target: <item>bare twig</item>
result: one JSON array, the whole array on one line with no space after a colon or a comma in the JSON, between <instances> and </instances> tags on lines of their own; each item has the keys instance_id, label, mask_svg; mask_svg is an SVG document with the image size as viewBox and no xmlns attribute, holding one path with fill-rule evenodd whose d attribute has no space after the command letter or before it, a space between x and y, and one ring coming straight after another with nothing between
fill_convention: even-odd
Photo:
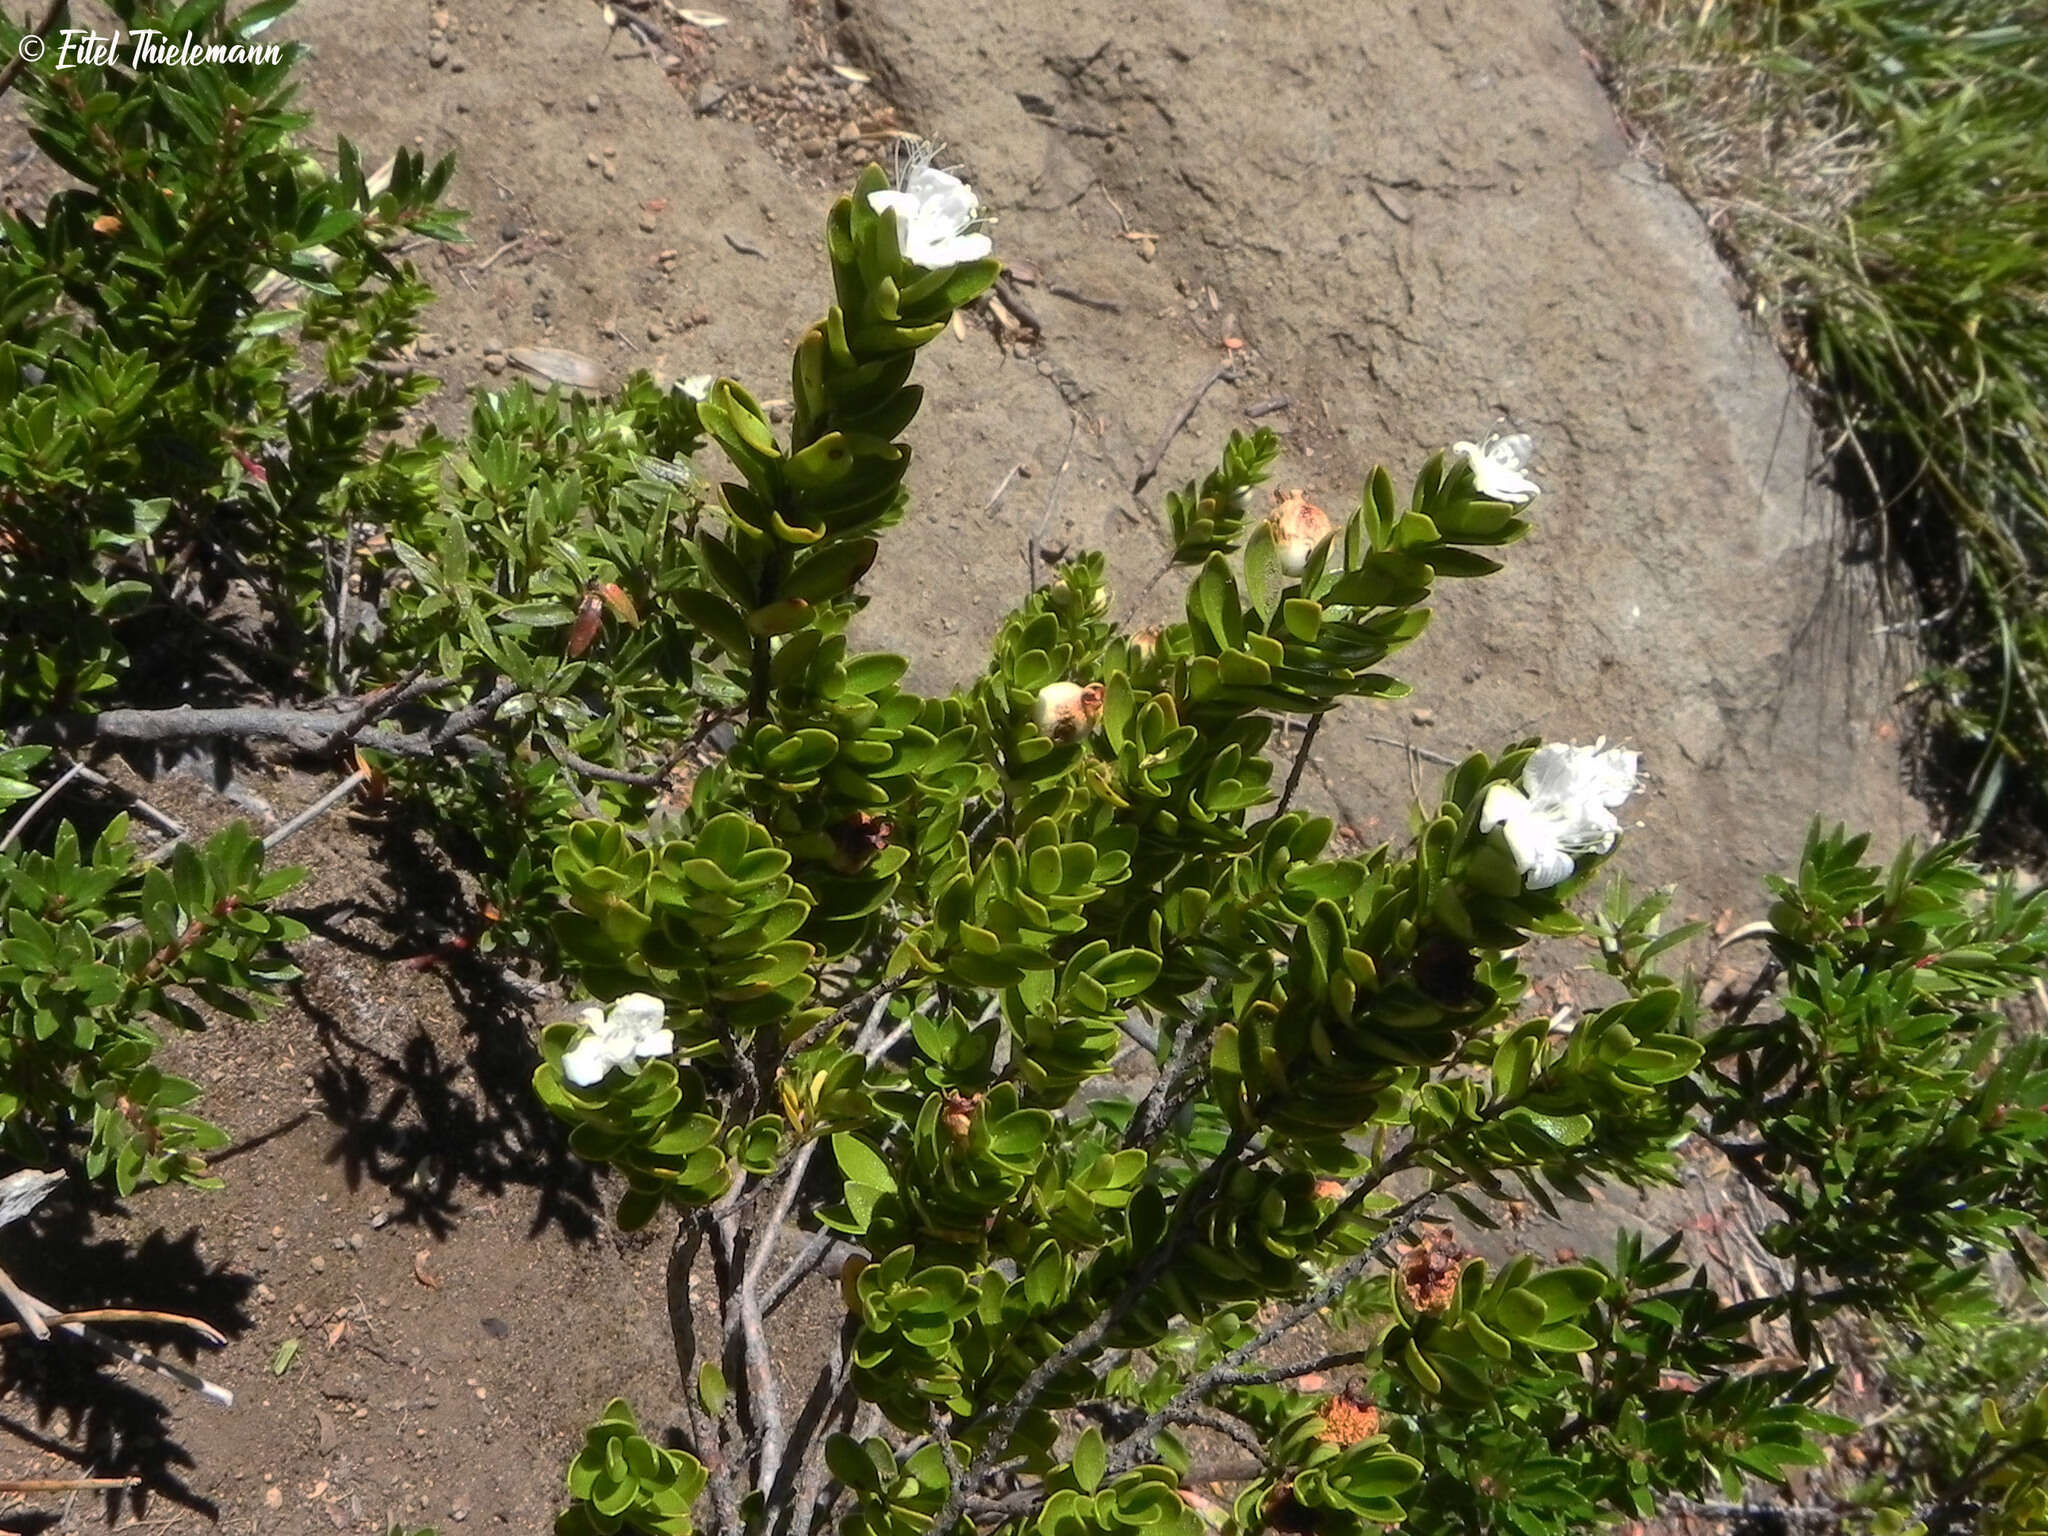
<instances>
[{"instance_id":1,"label":"bare twig","mask_svg":"<svg viewBox=\"0 0 2048 1536\"><path fill-rule=\"evenodd\" d=\"M298 813L262 840L266 852L273 850L355 794L371 778L367 769L358 768L314 803Z\"/></svg>"},{"instance_id":2,"label":"bare twig","mask_svg":"<svg viewBox=\"0 0 2048 1536\"><path fill-rule=\"evenodd\" d=\"M1186 426L1209 391L1217 382L1236 379L1235 360L1227 360L1211 372L1188 397L1170 421L1138 473L1131 487L1133 495L1139 494L1156 475L1165 456L1173 441Z\"/></svg>"},{"instance_id":3,"label":"bare twig","mask_svg":"<svg viewBox=\"0 0 2048 1536\"><path fill-rule=\"evenodd\" d=\"M30 52L23 46L30 36L45 42L67 12L68 0L51 0L44 13L30 33L25 34L15 56L7 61L4 67L0 67L0 97L12 88L15 80L33 57L41 57L41 51Z\"/></svg>"},{"instance_id":4,"label":"bare twig","mask_svg":"<svg viewBox=\"0 0 2048 1536\"><path fill-rule=\"evenodd\" d=\"M1324 718L1322 714L1313 715L1303 733L1302 740L1292 763L1279 800L1274 812L1275 817L1284 814L1290 806L1310 757L1311 750Z\"/></svg>"},{"instance_id":5,"label":"bare twig","mask_svg":"<svg viewBox=\"0 0 2048 1536\"><path fill-rule=\"evenodd\" d=\"M325 745L327 750L337 750L364 729L403 705L430 692L454 685L457 679L444 677L425 678L426 669L423 665L413 669L404 679L368 696L353 713L338 726Z\"/></svg>"},{"instance_id":6,"label":"bare twig","mask_svg":"<svg viewBox=\"0 0 2048 1536\"><path fill-rule=\"evenodd\" d=\"M1037 527L1027 542L1027 575L1026 598L1037 589L1039 577L1040 544L1058 506L1065 477L1071 462L1072 449L1079 426L1079 416L1072 416L1070 420L1070 431L1053 484L1049 491L1045 508Z\"/></svg>"},{"instance_id":7,"label":"bare twig","mask_svg":"<svg viewBox=\"0 0 2048 1536\"><path fill-rule=\"evenodd\" d=\"M66 1479L57 1478L0 1480L0 1493L13 1494L48 1493L132 1488L141 1486L143 1480L138 1476Z\"/></svg>"},{"instance_id":8,"label":"bare twig","mask_svg":"<svg viewBox=\"0 0 2048 1536\"><path fill-rule=\"evenodd\" d=\"M21 1317L21 1327L36 1339L47 1339L52 1331L69 1335L105 1357L139 1367L228 1407L234 1404L233 1392L174 1364L103 1333L90 1324L65 1314L23 1290L0 1268L0 1291ZM211 1333L203 1323L191 1325Z\"/></svg>"},{"instance_id":9,"label":"bare twig","mask_svg":"<svg viewBox=\"0 0 2048 1536\"><path fill-rule=\"evenodd\" d=\"M1108 313L1122 313L1123 306L1120 301L1093 296L1058 283L1049 283L1046 291L1054 295L1089 308Z\"/></svg>"},{"instance_id":10,"label":"bare twig","mask_svg":"<svg viewBox=\"0 0 2048 1536\"><path fill-rule=\"evenodd\" d=\"M910 973L904 973L850 1000L805 1031L786 1048L785 1057L798 1055L864 1008L873 1003L884 1000L915 979Z\"/></svg>"},{"instance_id":11,"label":"bare twig","mask_svg":"<svg viewBox=\"0 0 2048 1536\"><path fill-rule=\"evenodd\" d=\"M1011 467L983 508L983 516L993 511L1023 466L1018 464Z\"/></svg>"},{"instance_id":12,"label":"bare twig","mask_svg":"<svg viewBox=\"0 0 2048 1536\"><path fill-rule=\"evenodd\" d=\"M762 1300L762 1313L764 1320L773 1314L802 1281L826 1261L840 1240L836 1234L826 1229L812 1234L806 1244L767 1290Z\"/></svg>"},{"instance_id":13,"label":"bare twig","mask_svg":"<svg viewBox=\"0 0 2048 1536\"><path fill-rule=\"evenodd\" d=\"M101 1308L49 1314L43 1320L54 1327L73 1322L146 1322L181 1327L196 1333L212 1345L225 1346L228 1341L217 1329L200 1319L176 1313L124 1308ZM27 1330L23 1322L0 1324L0 1339L17 1337Z\"/></svg>"},{"instance_id":14,"label":"bare twig","mask_svg":"<svg viewBox=\"0 0 2048 1536\"><path fill-rule=\"evenodd\" d=\"M84 773L85 769L83 763L74 763L23 810L0 839L0 850L3 850L19 839L28 827L51 801L56 799L70 783Z\"/></svg>"}]
</instances>

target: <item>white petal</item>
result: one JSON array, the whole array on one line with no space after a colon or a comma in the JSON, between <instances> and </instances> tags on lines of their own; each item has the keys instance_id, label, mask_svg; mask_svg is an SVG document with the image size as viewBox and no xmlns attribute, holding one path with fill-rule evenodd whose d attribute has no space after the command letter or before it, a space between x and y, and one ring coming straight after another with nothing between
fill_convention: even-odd
<instances>
[{"instance_id":1,"label":"white petal","mask_svg":"<svg viewBox=\"0 0 2048 1536\"><path fill-rule=\"evenodd\" d=\"M1527 433L1501 434L1488 437L1484 450L1487 456L1502 466L1518 472L1526 470L1533 460L1534 439Z\"/></svg>"},{"instance_id":2,"label":"white petal","mask_svg":"<svg viewBox=\"0 0 2048 1536\"><path fill-rule=\"evenodd\" d=\"M1506 782L1498 782L1490 786L1482 803L1479 830L1483 833L1490 832L1507 821L1526 815L1530 809L1530 801L1522 792Z\"/></svg>"},{"instance_id":3,"label":"white petal","mask_svg":"<svg viewBox=\"0 0 2048 1536\"><path fill-rule=\"evenodd\" d=\"M645 993L634 992L625 995L613 1002L608 1020L611 1031L636 1039L661 1027L665 1018L665 1005L662 1000Z\"/></svg>"},{"instance_id":4,"label":"white petal","mask_svg":"<svg viewBox=\"0 0 2048 1536\"><path fill-rule=\"evenodd\" d=\"M562 1074L566 1081L578 1087L588 1087L602 1080L615 1063L611 1052L605 1042L592 1035L582 1040L564 1055L561 1066Z\"/></svg>"},{"instance_id":5,"label":"white petal","mask_svg":"<svg viewBox=\"0 0 2048 1536\"><path fill-rule=\"evenodd\" d=\"M1523 866L1525 888L1533 891L1552 888L1571 876L1576 867L1569 852L1555 846L1536 849L1532 860Z\"/></svg>"},{"instance_id":6,"label":"white petal","mask_svg":"<svg viewBox=\"0 0 2048 1536\"><path fill-rule=\"evenodd\" d=\"M1575 796L1578 784L1577 749L1563 743L1546 743L1538 748L1528 759L1523 771L1521 783L1529 797L1536 801L1558 802Z\"/></svg>"},{"instance_id":7,"label":"white petal","mask_svg":"<svg viewBox=\"0 0 2048 1536\"><path fill-rule=\"evenodd\" d=\"M587 1005L578 1011L574 1021L586 1030L600 1029L604 1022L604 1013L602 1007L595 1005Z\"/></svg>"},{"instance_id":8,"label":"white petal","mask_svg":"<svg viewBox=\"0 0 2048 1536\"><path fill-rule=\"evenodd\" d=\"M869 194L869 202L872 210L882 214L895 213L899 220L899 231L917 213L919 200L908 193L891 189L882 189Z\"/></svg>"},{"instance_id":9,"label":"white petal","mask_svg":"<svg viewBox=\"0 0 2048 1536\"><path fill-rule=\"evenodd\" d=\"M934 269L982 260L992 252L992 240L988 235L978 232L970 232L934 242L927 249L926 259L919 261L919 265Z\"/></svg>"},{"instance_id":10,"label":"white petal","mask_svg":"<svg viewBox=\"0 0 2048 1536\"><path fill-rule=\"evenodd\" d=\"M674 1032L665 1028L653 1031L637 1040L633 1047L633 1055L642 1058L654 1058L666 1056L674 1049Z\"/></svg>"}]
</instances>

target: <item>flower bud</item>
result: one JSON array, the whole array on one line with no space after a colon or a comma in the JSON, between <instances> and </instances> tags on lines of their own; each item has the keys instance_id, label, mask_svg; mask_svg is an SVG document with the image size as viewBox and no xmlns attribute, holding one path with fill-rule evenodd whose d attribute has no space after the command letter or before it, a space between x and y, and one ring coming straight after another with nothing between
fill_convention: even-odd
<instances>
[{"instance_id":1,"label":"flower bud","mask_svg":"<svg viewBox=\"0 0 2048 1536\"><path fill-rule=\"evenodd\" d=\"M1154 625L1138 630L1127 638L1133 665L1142 666L1150 663L1158 653L1162 636L1161 626Z\"/></svg>"},{"instance_id":2,"label":"flower bud","mask_svg":"<svg viewBox=\"0 0 2048 1536\"><path fill-rule=\"evenodd\" d=\"M1049 684L1040 690L1034 707L1033 720L1039 730L1056 742L1067 743L1079 740L1093 731L1101 718L1105 690L1102 684L1096 683L1084 686L1062 681Z\"/></svg>"},{"instance_id":3,"label":"flower bud","mask_svg":"<svg viewBox=\"0 0 2048 1536\"><path fill-rule=\"evenodd\" d=\"M1300 577L1315 547L1332 532L1331 519L1323 510L1306 500L1304 493L1298 490L1283 496L1268 517L1267 526L1273 541L1280 569L1288 577Z\"/></svg>"},{"instance_id":4,"label":"flower bud","mask_svg":"<svg viewBox=\"0 0 2048 1536\"><path fill-rule=\"evenodd\" d=\"M948 1094L943 1103L940 1123L951 1139L958 1143L965 1143L971 1135L975 1113L980 1107L982 1097L978 1094Z\"/></svg>"},{"instance_id":5,"label":"flower bud","mask_svg":"<svg viewBox=\"0 0 2048 1536\"><path fill-rule=\"evenodd\" d=\"M1106 612L1110 601L1108 590L1098 586L1087 592L1085 602L1064 576L1054 582L1049 589L1049 598L1056 611L1071 617L1078 611L1082 617L1096 617Z\"/></svg>"}]
</instances>

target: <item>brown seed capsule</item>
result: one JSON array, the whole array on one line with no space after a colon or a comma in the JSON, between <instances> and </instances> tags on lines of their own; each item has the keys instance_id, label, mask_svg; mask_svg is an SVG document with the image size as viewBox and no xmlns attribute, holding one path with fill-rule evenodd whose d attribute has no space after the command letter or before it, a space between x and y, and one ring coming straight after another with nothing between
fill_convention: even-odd
<instances>
[{"instance_id":1,"label":"brown seed capsule","mask_svg":"<svg viewBox=\"0 0 2048 1536\"><path fill-rule=\"evenodd\" d=\"M981 1096L977 1094L949 1094L945 1099L940 1117L941 1125L956 1143L964 1143L971 1135L975 1113L981 1104Z\"/></svg>"},{"instance_id":2,"label":"brown seed capsule","mask_svg":"<svg viewBox=\"0 0 2048 1536\"><path fill-rule=\"evenodd\" d=\"M105 236L111 236L119 233L124 228L122 219L117 215L109 213L96 217L91 226L95 233Z\"/></svg>"},{"instance_id":3,"label":"brown seed capsule","mask_svg":"<svg viewBox=\"0 0 2048 1536\"><path fill-rule=\"evenodd\" d=\"M1054 682L1041 689L1034 707L1034 722L1039 730L1056 742L1066 743L1078 740L1092 732L1100 721L1105 693L1104 685L1095 682L1084 687L1068 682Z\"/></svg>"},{"instance_id":4,"label":"brown seed capsule","mask_svg":"<svg viewBox=\"0 0 2048 1536\"><path fill-rule=\"evenodd\" d=\"M1365 1400L1354 1385L1329 1399L1321 1410L1323 1427L1315 1437L1322 1442L1343 1448L1357 1444L1379 1433L1380 1416L1377 1407Z\"/></svg>"},{"instance_id":5,"label":"brown seed capsule","mask_svg":"<svg viewBox=\"0 0 2048 1536\"><path fill-rule=\"evenodd\" d=\"M1474 1255L1460 1248L1448 1232L1433 1229L1422 1241L1406 1250L1401 1263L1401 1279L1409 1300L1419 1313L1441 1313L1449 1307L1456 1294L1459 1278L1465 1265Z\"/></svg>"},{"instance_id":6,"label":"brown seed capsule","mask_svg":"<svg viewBox=\"0 0 2048 1536\"><path fill-rule=\"evenodd\" d=\"M599 592L594 590L585 593L581 600L567 640L566 653L570 659L580 658L589 650L601 630L605 605Z\"/></svg>"},{"instance_id":7,"label":"brown seed capsule","mask_svg":"<svg viewBox=\"0 0 2048 1536\"><path fill-rule=\"evenodd\" d=\"M894 830L893 822L866 812L856 811L848 818L828 829L835 848L831 862L834 869L843 874L853 874L864 868L890 843Z\"/></svg>"},{"instance_id":8,"label":"brown seed capsule","mask_svg":"<svg viewBox=\"0 0 2048 1536\"><path fill-rule=\"evenodd\" d=\"M637 626L639 619L637 609L630 596L617 583L607 582L596 589L603 603L613 616L629 626Z\"/></svg>"}]
</instances>

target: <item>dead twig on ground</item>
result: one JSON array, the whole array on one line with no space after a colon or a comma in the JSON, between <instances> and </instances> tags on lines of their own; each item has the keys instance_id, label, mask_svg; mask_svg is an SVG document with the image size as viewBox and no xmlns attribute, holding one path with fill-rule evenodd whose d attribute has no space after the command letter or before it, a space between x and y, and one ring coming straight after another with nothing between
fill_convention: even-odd
<instances>
[{"instance_id":1,"label":"dead twig on ground","mask_svg":"<svg viewBox=\"0 0 2048 1536\"><path fill-rule=\"evenodd\" d=\"M1171 444L1191 419L1211 388L1219 382L1238 378L1235 359L1230 359L1217 366L1187 398L1171 420L1145 461L1131 487L1132 495L1140 494L1156 475Z\"/></svg>"}]
</instances>

